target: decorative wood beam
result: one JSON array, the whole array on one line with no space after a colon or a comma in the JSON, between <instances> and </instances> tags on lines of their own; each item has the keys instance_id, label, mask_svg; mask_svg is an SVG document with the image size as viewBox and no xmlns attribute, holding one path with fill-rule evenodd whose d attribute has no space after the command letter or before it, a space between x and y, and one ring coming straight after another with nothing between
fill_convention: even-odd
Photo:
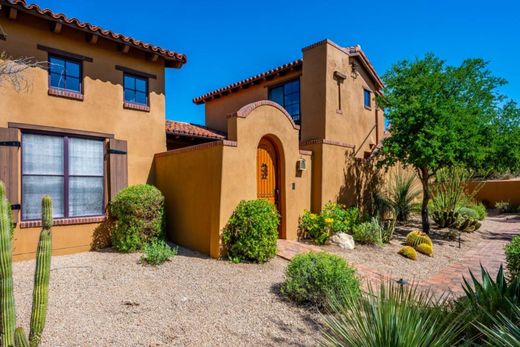
<instances>
[{"instance_id":1,"label":"decorative wood beam","mask_svg":"<svg viewBox=\"0 0 520 347\"><path fill-rule=\"evenodd\" d=\"M50 24L50 28L51 32L58 34L61 33L63 26L61 22L51 22Z\"/></svg>"},{"instance_id":2,"label":"decorative wood beam","mask_svg":"<svg viewBox=\"0 0 520 347\"><path fill-rule=\"evenodd\" d=\"M126 54L129 52L130 48L130 46L121 44L119 44L118 47L118 49L121 53Z\"/></svg>"},{"instance_id":3,"label":"decorative wood beam","mask_svg":"<svg viewBox=\"0 0 520 347\"><path fill-rule=\"evenodd\" d=\"M17 18L17 14L18 12L16 8L10 7L9 10L8 18L12 20L16 20Z\"/></svg>"},{"instance_id":4,"label":"decorative wood beam","mask_svg":"<svg viewBox=\"0 0 520 347\"><path fill-rule=\"evenodd\" d=\"M87 42L94 45L98 42L99 36L95 34L86 34L86 42Z\"/></svg>"}]
</instances>

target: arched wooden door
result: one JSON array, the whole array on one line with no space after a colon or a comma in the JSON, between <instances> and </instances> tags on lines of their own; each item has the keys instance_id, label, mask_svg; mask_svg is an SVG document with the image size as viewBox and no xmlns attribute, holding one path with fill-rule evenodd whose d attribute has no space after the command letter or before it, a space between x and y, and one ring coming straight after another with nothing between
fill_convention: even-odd
<instances>
[{"instance_id":1,"label":"arched wooden door","mask_svg":"<svg viewBox=\"0 0 520 347\"><path fill-rule=\"evenodd\" d=\"M276 150L272 142L264 138L259 143L257 151L257 197L260 199L265 199L269 201L279 208L279 191L278 187L279 182L278 159Z\"/></svg>"}]
</instances>

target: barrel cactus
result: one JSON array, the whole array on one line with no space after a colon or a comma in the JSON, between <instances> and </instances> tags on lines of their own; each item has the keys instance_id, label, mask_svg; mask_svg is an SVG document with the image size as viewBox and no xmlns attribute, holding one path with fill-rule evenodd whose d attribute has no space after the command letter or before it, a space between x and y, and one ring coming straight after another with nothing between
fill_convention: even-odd
<instances>
[{"instance_id":1,"label":"barrel cactus","mask_svg":"<svg viewBox=\"0 0 520 347\"><path fill-rule=\"evenodd\" d=\"M418 252L431 257L433 256L433 249L431 245L424 243L422 243L415 247L415 248Z\"/></svg>"},{"instance_id":2,"label":"barrel cactus","mask_svg":"<svg viewBox=\"0 0 520 347\"><path fill-rule=\"evenodd\" d=\"M416 251L413 247L409 246L405 246L401 248L401 249L398 253L403 256L407 258L412 260L416 260L417 256L417 252Z\"/></svg>"},{"instance_id":3,"label":"barrel cactus","mask_svg":"<svg viewBox=\"0 0 520 347\"><path fill-rule=\"evenodd\" d=\"M13 293L12 260L11 230L10 207L6 198L4 185L0 181L0 291L1 345L7 347L23 347L27 346L34 347L38 346L41 338L45 323L47 309L51 256L52 199L46 195L42 200L42 225L36 258L36 265L29 339L24 333L22 328L16 328L16 318L14 297Z\"/></svg>"},{"instance_id":4,"label":"barrel cactus","mask_svg":"<svg viewBox=\"0 0 520 347\"><path fill-rule=\"evenodd\" d=\"M481 227L481 223L475 218L468 216L459 216L459 217L455 225L455 227L459 230L463 232L473 232L477 230Z\"/></svg>"},{"instance_id":5,"label":"barrel cactus","mask_svg":"<svg viewBox=\"0 0 520 347\"><path fill-rule=\"evenodd\" d=\"M450 211L435 211L432 213L432 217L434 221L439 227L440 228L445 228L453 226L457 221L459 217L459 213L458 212Z\"/></svg>"},{"instance_id":6,"label":"barrel cactus","mask_svg":"<svg viewBox=\"0 0 520 347\"><path fill-rule=\"evenodd\" d=\"M415 247L419 245L424 243L429 245L431 246L433 245L431 240L429 236L426 234L418 230L414 230L407 234L406 239L406 245L413 247Z\"/></svg>"}]
</instances>

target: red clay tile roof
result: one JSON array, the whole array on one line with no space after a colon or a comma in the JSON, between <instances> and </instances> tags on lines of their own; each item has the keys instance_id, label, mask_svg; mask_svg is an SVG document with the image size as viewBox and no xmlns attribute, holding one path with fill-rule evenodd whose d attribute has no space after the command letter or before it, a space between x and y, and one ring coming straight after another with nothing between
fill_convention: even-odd
<instances>
[{"instance_id":1,"label":"red clay tile roof","mask_svg":"<svg viewBox=\"0 0 520 347\"><path fill-rule=\"evenodd\" d=\"M213 91L193 99L193 102L197 104L202 104L205 102L215 98L215 97L219 97L249 86L256 84L264 80L270 79L278 75L282 75L288 72L295 70L300 70L302 67L303 59L298 59L298 60L285 64L260 74L256 75L235 83L231 84L227 86Z\"/></svg>"},{"instance_id":2,"label":"red clay tile roof","mask_svg":"<svg viewBox=\"0 0 520 347\"><path fill-rule=\"evenodd\" d=\"M219 139L226 139L225 135L215 130L209 129L204 126L188 123L176 121L172 121L166 120L166 133L176 135L196 137L204 138Z\"/></svg>"},{"instance_id":3,"label":"red clay tile roof","mask_svg":"<svg viewBox=\"0 0 520 347\"><path fill-rule=\"evenodd\" d=\"M179 67L186 63L187 59L185 55L172 51L147 43L145 43L136 39L104 29L86 22L82 22L76 18L69 18L60 13L56 13L49 9L43 9L34 4L27 5L26 0L0 0L0 4L13 7L26 13L47 19L52 21L61 23L66 26L93 34L116 42L125 45L147 52L158 55L163 58L168 62L172 62Z\"/></svg>"}]
</instances>

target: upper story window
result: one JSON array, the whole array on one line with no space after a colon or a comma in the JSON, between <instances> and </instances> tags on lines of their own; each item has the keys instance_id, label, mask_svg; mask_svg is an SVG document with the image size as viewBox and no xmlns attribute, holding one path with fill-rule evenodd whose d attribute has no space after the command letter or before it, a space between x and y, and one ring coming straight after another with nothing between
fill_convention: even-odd
<instances>
[{"instance_id":1,"label":"upper story window","mask_svg":"<svg viewBox=\"0 0 520 347\"><path fill-rule=\"evenodd\" d=\"M137 76L129 73L124 73L124 102L142 105L148 105L148 79L144 77Z\"/></svg>"},{"instance_id":2,"label":"upper story window","mask_svg":"<svg viewBox=\"0 0 520 347\"><path fill-rule=\"evenodd\" d=\"M371 91L366 89L364 89L364 106L367 108L371 108Z\"/></svg>"},{"instance_id":3,"label":"upper story window","mask_svg":"<svg viewBox=\"0 0 520 347\"><path fill-rule=\"evenodd\" d=\"M301 120L300 99L300 80L296 79L285 83L281 85L275 86L269 89L268 98L284 107L291 116L295 122L295 123L299 124Z\"/></svg>"},{"instance_id":4,"label":"upper story window","mask_svg":"<svg viewBox=\"0 0 520 347\"><path fill-rule=\"evenodd\" d=\"M53 55L49 55L49 84L51 88L55 88L80 93L82 92L82 68L81 61L71 59Z\"/></svg>"},{"instance_id":5,"label":"upper story window","mask_svg":"<svg viewBox=\"0 0 520 347\"><path fill-rule=\"evenodd\" d=\"M45 195L51 196L53 203L53 218L99 216L104 214L104 141L97 139L29 133L23 133L22 138L22 220L36 220L41 218L41 198Z\"/></svg>"}]
</instances>

